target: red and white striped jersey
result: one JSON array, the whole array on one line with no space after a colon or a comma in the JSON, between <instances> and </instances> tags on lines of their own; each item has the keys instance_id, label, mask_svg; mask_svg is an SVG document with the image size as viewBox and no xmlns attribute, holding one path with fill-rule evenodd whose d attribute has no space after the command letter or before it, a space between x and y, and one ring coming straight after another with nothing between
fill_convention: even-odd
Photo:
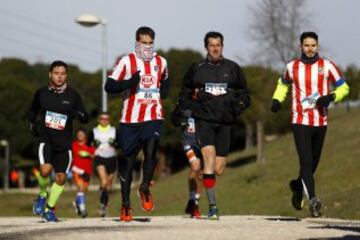
<instances>
[{"instance_id":1,"label":"red and white striped jersey","mask_svg":"<svg viewBox=\"0 0 360 240\"><path fill-rule=\"evenodd\" d=\"M109 77L119 81L125 81L131 78L134 73L140 70L140 81L138 85L123 92L122 95L124 101L123 105L122 114L120 121L122 123L140 123L148 121L160 120L164 119L163 109L160 97L160 87L162 78L166 79L168 76L167 63L166 59L160 56L155 53L154 56L150 62L145 62L136 56L135 51L118 60L114 67L112 72Z\"/></svg>"},{"instance_id":2,"label":"red and white striped jersey","mask_svg":"<svg viewBox=\"0 0 360 240\"><path fill-rule=\"evenodd\" d=\"M327 60L319 57L319 60L312 64L306 64L300 61L300 59L295 60L287 64L285 74L283 78L284 83L291 83L292 87L291 106L291 118L293 124L299 124L311 126L323 126L327 125L327 114L328 116L327 108L319 107L314 107L309 109L305 109L304 104L306 102L305 98L314 100L311 101L316 101L317 98L321 96L330 94L331 85L335 86L337 81L341 80L341 73L333 62ZM314 102L313 106L315 106Z\"/></svg>"}]
</instances>

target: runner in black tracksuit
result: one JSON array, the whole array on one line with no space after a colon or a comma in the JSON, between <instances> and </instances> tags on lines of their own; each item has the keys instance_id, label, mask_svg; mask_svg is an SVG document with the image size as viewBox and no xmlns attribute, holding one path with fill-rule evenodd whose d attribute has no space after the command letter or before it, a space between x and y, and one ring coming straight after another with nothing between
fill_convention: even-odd
<instances>
[{"instance_id":1,"label":"runner in black tracksuit","mask_svg":"<svg viewBox=\"0 0 360 240\"><path fill-rule=\"evenodd\" d=\"M50 81L48 86L42 87L36 91L28 116L31 131L39 138L39 148L38 152L39 156L41 176L39 180L40 193L38 198L34 201L33 210L34 214L42 216L44 220L52 222L58 220L54 214L53 209L63 191L66 175L70 169L72 158L71 148L72 138L72 122L76 117L85 124L88 120L88 115L83 105L80 95L73 89L67 86L67 64L61 61L54 61L49 68L49 75ZM50 193L47 193L47 187L49 180L49 176L54 168L56 175L54 184L51 186ZM47 205L45 209L46 201Z\"/></svg>"},{"instance_id":2,"label":"runner in black tracksuit","mask_svg":"<svg viewBox=\"0 0 360 240\"><path fill-rule=\"evenodd\" d=\"M223 58L222 54L223 48L223 37L221 33L215 32L210 32L205 35L204 42L208 55L206 59L192 66L185 76L179 102L181 109L192 109L192 116L195 120L197 138L199 142L204 160L204 170L203 181L207 194L210 206L208 217L212 219L218 219L218 211L215 202L215 194L214 190L215 182L215 174L220 175L224 172L226 160L230 145L230 137L231 125L235 120L237 115L250 106L250 100L247 89L245 78L239 65L230 60Z\"/></svg>"}]
</instances>

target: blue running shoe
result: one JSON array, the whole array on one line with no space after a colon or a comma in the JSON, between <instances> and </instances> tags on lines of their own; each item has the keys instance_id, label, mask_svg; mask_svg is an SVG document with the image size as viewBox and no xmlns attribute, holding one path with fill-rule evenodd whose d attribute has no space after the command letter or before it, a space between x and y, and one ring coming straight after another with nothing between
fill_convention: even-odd
<instances>
[{"instance_id":1,"label":"blue running shoe","mask_svg":"<svg viewBox=\"0 0 360 240\"><path fill-rule=\"evenodd\" d=\"M33 213L36 215L41 216L44 212L44 211L46 204L46 200L47 198L42 196L38 196L38 198L34 201L33 206Z\"/></svg>"},{"instance_id":2,"label":"blue running shoe","mask_svg":"<svg viewBox=\"0 0 360 240\"><path fill-rule=\"evenodd\" d=\"M213 220L219 220L218 207L217 209L216 205L211 205L213 206L210 206L208 214L208 219Z\"/></svg>"},{"instance_id":3,"label":"blue running shoe","mask_svg":"<svg viewBox=\"0 0 360 240\"><path fill-rule=\"evenodd\" d=\"M58 219L55 215L54 211L50 209L46 209L43 214L42 217L42 219L46 222L57 222L58 220Z\"/></svg>"}]
</instances>

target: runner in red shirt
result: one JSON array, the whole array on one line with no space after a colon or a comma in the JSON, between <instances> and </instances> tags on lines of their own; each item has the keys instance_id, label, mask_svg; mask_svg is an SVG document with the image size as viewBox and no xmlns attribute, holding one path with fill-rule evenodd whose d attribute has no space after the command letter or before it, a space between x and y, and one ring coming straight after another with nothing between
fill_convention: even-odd
<instances>
[{"instance_id":1,"label":"runner in red shirt","mask_svg":"<svg viewBox=\"0 0 360 240\"><path fill-rule=\"evenodd\" d=\"M73 178L78 190L76 198L73 202L75 208L78 215L84 218L87 216L85 200L85 194L87 193L90 180L90 176L92 175L92 163L94 156L95 148L87 145L87 132L83 129L79 129L76 134L76 140L72 144L73 160L73 164L71 169L73 173Z\"/></svg>"}]
</instances>

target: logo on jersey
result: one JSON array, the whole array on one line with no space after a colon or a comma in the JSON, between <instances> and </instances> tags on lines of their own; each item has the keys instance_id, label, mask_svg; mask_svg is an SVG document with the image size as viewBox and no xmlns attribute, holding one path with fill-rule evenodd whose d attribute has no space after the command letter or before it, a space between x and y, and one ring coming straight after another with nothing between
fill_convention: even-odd
<instances>
[{"instance_id":1,"label":"logo on jersey","mask_svg":"<svg viewBox=\"0 0 360 240\"><path fill-rule=\"evenodd\" d=\"M143 75L141 78L141 84L146 88L150 88L155 82L155 78L151 75Z\"/></svg>"},{"instance_id":2,"label":"logo on jersey","mask_svg":"<svg viewBox=\"0 0 360 240\"><path fill-rule=\"evenodd\" d=\"M324 75L324 68L323 67L319 67L318 70L318 74L323 75Z\"/></svg>"},{"instance_id":3,"label":"logo on jersey","mask_svg":"<svg viewBox=\"0 0 360 240\"><path fill-rule=\"evenodd\" d=\"M154 66L154 71L156 71L157 73L158 69L158 66L156 66L158 65Z\"/></svg>"}]
</instances>

